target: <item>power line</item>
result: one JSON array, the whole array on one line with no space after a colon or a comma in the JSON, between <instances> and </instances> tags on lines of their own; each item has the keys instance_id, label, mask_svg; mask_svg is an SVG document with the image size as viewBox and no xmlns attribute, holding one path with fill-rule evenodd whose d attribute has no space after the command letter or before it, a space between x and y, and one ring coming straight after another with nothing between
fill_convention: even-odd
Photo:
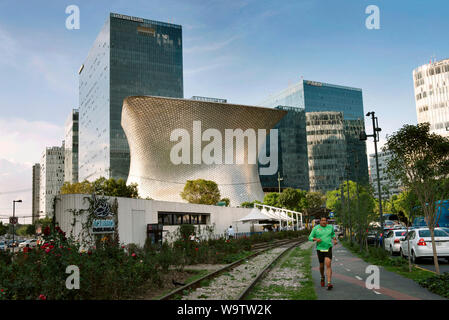
<instances>
[{"instance_id":1,"label":"power line","mask_svg":"<svg viewBox=\"0 0 449 320\"><path fill-rule=\"evenodd\" d=\"M0 191L0 195L8 194L21 193L23 192L32 191L32 188L27 188L29 189L23 189L11 191L1 192Z\"/></svg>"}]
</instances>

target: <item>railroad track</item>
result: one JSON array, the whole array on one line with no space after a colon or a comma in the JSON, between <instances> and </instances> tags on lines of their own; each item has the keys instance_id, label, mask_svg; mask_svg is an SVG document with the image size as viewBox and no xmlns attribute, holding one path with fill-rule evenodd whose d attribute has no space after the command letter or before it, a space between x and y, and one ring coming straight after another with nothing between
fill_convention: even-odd
<instances>
[{"instance_id":1,"label":"railroad track","mask_svg":"<svg viewBox=\"0 0 449 320\"><path fill-rule=\"evenodd\" d=\"M208 274L199 279L179 288L160 298L160 300L168 300L181 298L186 300L207 298L218 299L225 299L221 297L216 298L208 296L207 292L196 297L191 294L200 291L209 291L221 294L226 291L231 292L226 299L235 300L236 299L244 299L253 287L274 264L291 249L308 240L305 236L296 239L280 240L270 243L257 244L251 248L256 251L249 256ZM248 282L245 277L239 278L244 272L248 273L257 272L249 277L253 279ZM219 281L218 287L212 288L208 286L214 281ZM237 279L230 273L235 272ZM266 260L271 261L266 265Z\"/></svg>"}]
</instances>

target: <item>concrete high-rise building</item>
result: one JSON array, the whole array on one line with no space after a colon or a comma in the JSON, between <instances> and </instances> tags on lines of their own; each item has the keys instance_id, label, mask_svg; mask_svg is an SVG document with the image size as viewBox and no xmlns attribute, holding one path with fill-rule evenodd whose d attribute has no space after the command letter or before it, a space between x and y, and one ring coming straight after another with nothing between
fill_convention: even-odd
<instances>
[{"instance_id":1,"label":"concrete high-rise building","mask_svg":"<svg viewBox=\"0 0 449 320\"><path fill-rule=\"evenodd\" d=\"M102 176L106 178L128 178L130 155L128 143L121 125L122 105L126 96L145 95L183 98L182 26L178 25L111 13L99 34L79 72L79 180L94 180Z\"/></svg>"},{"instance_id":2,"label":"concrete high-rise building","mask_svg":"<svg viewBox=\"0 0 449 320\"><path fill-rule=\"evenodd\" d=\"M387 201L392 195L397 195L401 192L400 183L390 177L387 173L387 163L391 157L391 153L388 151L385 152L381 151L378 154L379 172L381 189L382 199ZM375 158L375 154L369 154L370 170L370 182L373 188L375 197L378 198L378 192L377 175Z\"/></svg>"},{"instance_id":3,"label":"concrete high-rise building","mask_svg":"<svg viewBox=\"0 0 449 320\"><path fill-rule=\"evenodd\" d=\"M444 136L449 136L449 59L443 60L423 65L417 68L413 72L414 86L416 109L418 123L422 123L426 122L430 123L430 131Z\"/></svg>"},{"instance_id":4,"label":"concrete high-rise building","mask_svg":"<svg viewBox=\"0 0 449 320\"><path fill-rule=\"evenodd\" d=\"M47 147L45 151L43 152L40 165L40 194L39 199L40 203L39 208L39 216L51 216L53 213L53 200L55 196L59 194L64 181L64 141L61 147Z\"/></svg>"},{"instance_id":5,"label":"concrete high-rise building","mask_svg":"<svg viewBox=\"0 0 449 320\"><path fill-rule=\"evenodd\" d=\"M359 140L359 133L364 129L364 117L362 91L361 89L305 80L301 80L300 82L292 85L280 92L271 96L258 105L268 107L289 106L300 110L304 110L306 114L318 112L328 112L327 118L337 117L331 112L338 112L342 113L342 118L327 120L323 119L322 128L317 128L321 125L316 122L310 130L316 138L310 139L317 143L323 140L323 148L317 145L313 148L308 147L309 151L318 150L317 153L308 154L309 170L309 178L315 176L317 172L310 172L312 163L316 169L317 163L313 158L315 154L320 157L320 162L327 151L332 152L329 141L334 140L341 141L341 134L340 129L331 126L343 126L343 134L346 147L346 159L344 159L344 167L349 168L348 172L341 171L342 162L334 164L334 169L340 176L338 180L348 179L364 184L369 184L368 171L368 165L366 153L366 142ZM334 182L329 182L325 188L319 187L315 182L310 181L311 190L329 191ZM282 129L280 126L280 146L284 144L282 137ZM296 143L304 145L304 140ZM284 157L284 151L280 150L282 157ZM331 122L336 120L339 124L333 123ZM335 130L340 133L332 134Z\"/></svg>"},{"instance_id":6,"label":"concrete high-rise building","mask_svg":"<svg viewBox=\"0 0 449 320\"><path fill-rule=\"evenodd\" d=\"M64 167L64 182L74 183L78 182L78 159L79 137L79 114L78 109L73 109L68 118L65 124L65 147L64 154L65 152Z\"/></svg>"},{"instance_id":7,"label":"concrete high-rise building","mask_svg":"<svg viewBox=\"0 0 449 320\"><path fill-rule=\"evenodd\" d=\"M40 215L39 213L40 209L39 210L40 203L39 198L40 200L40 175L41 171L39 162L32 166L32 222L33 224L38 220Z\"/></svg>"}]
</instances>

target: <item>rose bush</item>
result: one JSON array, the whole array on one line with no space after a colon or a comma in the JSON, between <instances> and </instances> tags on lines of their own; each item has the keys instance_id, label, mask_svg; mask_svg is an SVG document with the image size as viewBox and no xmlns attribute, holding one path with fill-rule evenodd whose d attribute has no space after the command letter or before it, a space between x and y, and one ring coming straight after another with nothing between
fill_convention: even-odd
<instances>
[{"instance_id":1,"label":"rose bush","mask_svg":"<svg viewBox=\"0 0 449 320\"><path fill-rule=\"evenodd\" d=\"M89 248L81 248L79 244L67 236L58 226L43 229L44 241L37 247L32 249L28 252L20 252L13 255L6 252L0 252L0 300L7 299L25 299L44 300L67 299L123 299L134 298L144 291L162 285L162 274L169 272L173 267L180 271L186 264L207 263L229 263L242 257L250 251L253 244L281 239L297 237L305 233L291 231L266 233L232 240L220 239L197 241L187 240L188 231L171 244L165 243L160 246L147 244L142 248L132 244L122 245L112 238L107 236L97 239L95 245ZM70 290L66 288L66 280L71 275L66 273L66 268L71 265L78 266L80 273L80 288Z\"/></svg>"}]
</instances>

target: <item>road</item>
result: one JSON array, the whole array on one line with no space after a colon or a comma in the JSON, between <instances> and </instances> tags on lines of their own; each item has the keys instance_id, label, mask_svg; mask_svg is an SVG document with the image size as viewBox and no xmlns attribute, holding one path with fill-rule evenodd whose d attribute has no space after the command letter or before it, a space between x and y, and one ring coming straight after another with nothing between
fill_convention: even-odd
<instances>
[{"instance_id":1,"label":"road","mask_svg":"<svg viewBox=\"0 0 449 320\"><path fill-rule=\"evenodd\" d=\"M433 258L424 258L426 259L422 259L419 263L418 266L429 270L435 272L435 268L433 260ZM437 260L439 261L439 265L440 273L449 272L449 263L447 260L439 258L441 259Z\"/></svg>"},{"instance_id":2,"label":"road","mask_svg":"<svg viewBox=\"0 0 449 320\"><path fill-rule=\"evenodd\" d=\"M423 300L443 300L445 299L430 292L426 289L421 287L414 281L379 267L379 288L369 290L366 286L366 278L371 275L366 272L369 264L354 255L341 245L339 243L333 250L333 259L332 264L334 289L329 291L327 289L320 286L320 276L318 259L315 250L312 254L312 273L318 300Z\"/></svg>"}]
</instances>

